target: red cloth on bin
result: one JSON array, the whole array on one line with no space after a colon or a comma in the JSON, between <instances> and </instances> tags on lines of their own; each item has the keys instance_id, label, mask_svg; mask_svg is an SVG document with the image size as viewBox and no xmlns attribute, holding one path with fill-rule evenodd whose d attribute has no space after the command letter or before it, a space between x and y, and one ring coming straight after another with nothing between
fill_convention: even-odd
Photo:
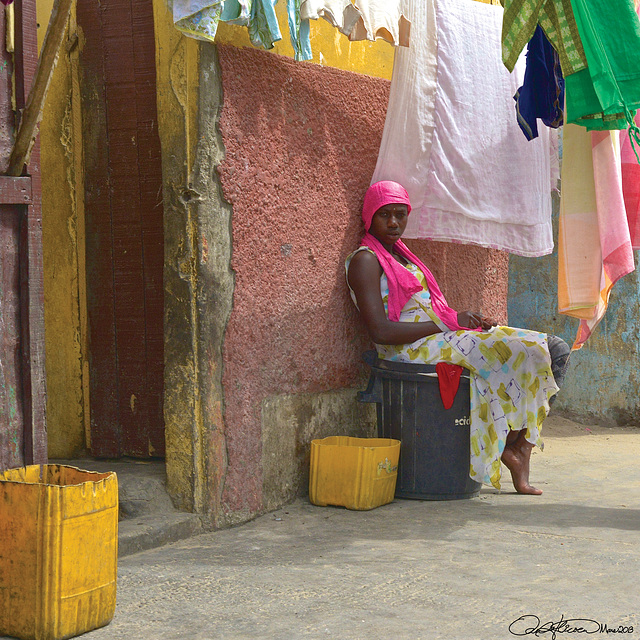
<instances>
[{"instance_id":1,"label":"red cloth on bin","mask_svg":"<svg viewBox=\"0 0 640 640\"><path fill-rule=\"evenodd\" d=\"M452 405L459 387L460 378L463 370L462 366L440 362L436 364L436 372L438 376L439 389L444 408L449 409Z\"/></svg>"}]
</instances>

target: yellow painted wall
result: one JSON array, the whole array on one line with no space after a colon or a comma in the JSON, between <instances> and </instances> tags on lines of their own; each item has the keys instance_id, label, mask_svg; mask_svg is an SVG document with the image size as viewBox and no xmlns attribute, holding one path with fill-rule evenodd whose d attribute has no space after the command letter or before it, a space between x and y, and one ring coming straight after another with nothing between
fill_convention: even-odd
<instances>
[{"instance_id":1,"label":"yellow painted wall","mask_svg":"<svg viewBox=\"0 0 640 640\"><path fill-rule=\"evenodd\" d=\"M324 19L310 20L310 37L314 63L383 78L390 79L393 65L394 47L384 40L352 42ZM241 47L252 47L248 35L247 28L221 23L219 26L216 38L217 43L230 44ZM276 7L282 38L271 51L275 53L293 58L294 54L289 35L285 0L280 0Z\"/></svg>"},{"instance_id":2,"label":"yellow painted wall","mask_svg":"<svg viewBox=\"0 0 640 640\"><path fill-rule=\"evenodd\" d=\"M187 199L194 178L192 174L198 140L199 66L200 43L181 34L173 26L172 17L165 0L153 0L156 47L156 71L158 130L161 141L163 172L163 198L165 205L165 264L170 263L169 275L165 274L165 318L170 317L171 327L165 327L165 360L179 359L165 366L165 385L164 404L167 487L176 505L187 510L204 512L202 488L205 483L203 447L207 447L200 403L198 363L194 358L175 356L173 351L188 333L196 315L193 292L197 286L193 249L195 242L195 224L189 219ZM178 332L181 338L176 341L173 336ZM179 271L180 277L171 277Z\"/></svg>"},{"instance_id":3,"label":"yellow painted wall","mask_svg":"<svg viewBox=\"0 0 640 640\"><path fill-rule=\"evenodd\" d=\"M77 175L79 127L73 127L74 111L72 69L74 50L70 53L65 46L61 53L49 88L40 129L41 152L44 284L45 304L45 342L46 354L48 449L51 458L71 457L83 451L85 447L83 376L83 355L79 290L82 280L79 276L78 252L83 233L82 220L78 223L78 209L82 207L82 191L77 193L76 185ZM41 47L49 20L53 0L37 0L38 42Z\"/></svg>"}]
</instances>

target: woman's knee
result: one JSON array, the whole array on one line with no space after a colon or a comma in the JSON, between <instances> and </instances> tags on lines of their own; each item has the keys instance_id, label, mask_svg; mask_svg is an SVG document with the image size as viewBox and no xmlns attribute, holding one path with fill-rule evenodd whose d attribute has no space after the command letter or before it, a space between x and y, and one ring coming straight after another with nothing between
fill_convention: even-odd
<instances>
[{"instance_id":1,"label":"woman's knee","mask_svg":"<svg viewBox=\"0 0 640 640\"><path fill-rule=\"evenodd\" d=\"M551 367L557 387L561 388L563 382L568 368L571 350L567 343L556 335L548 335L547 340L549 352L551 360Z\"/></svg>"}]
</instances>

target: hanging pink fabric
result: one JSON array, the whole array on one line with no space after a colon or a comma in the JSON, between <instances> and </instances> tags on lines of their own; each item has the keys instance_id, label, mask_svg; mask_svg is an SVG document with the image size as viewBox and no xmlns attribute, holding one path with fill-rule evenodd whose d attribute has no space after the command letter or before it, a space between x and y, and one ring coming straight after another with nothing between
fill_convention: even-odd
<instances>
[{"instance_id":1,"label":"hanging pink fabric","mask_svg":"<svg viewBox=\"0 0 640 640\"><path fill-rule=\"evenodd\" d=\"M412 295L423 289L419 281L390 254L380 241L368 232L373 216L378 209L388 204L406 204L410 213L411 206L408 194L400 184L392 181L380 181L370 186L365 195L362 216L367 231L361 243L374 251L387 278L389 287L388 314L390 321L399 321L401 311ZM432 307L436 314L451 331L468 329L458 324L456 311L449 307L432 273L408 248L400 239L394 245L395 252L417 266L425 276L430 294Z\"/></svg>"},{"instance_id":2,"label":"hanging pink fabric","mask_svg":"<svg viewBox=\"0 0 640 640\"><path fill-rule=\"evenodd\" d=\"M628 222L632 247L635 249L640 249L640 168L632 147L629 135L629 130L621 132L620 138L622 171L622 189ZM640 109L636 114L635 119L635 123L640 127ZM637 11L640 17L640 4L638 4Z\"/></svg>"},{"instance_id":3,"label":"hanging pink fabric","mask_svg":"<svg viewBox=\"0 0 640 640\"><path fill-rule=\"evenodd\" d=\"M581 319L572 350L580 349L605 315L612 287L623 276L633 271L635 267L623 195L618 131L599 131L587 132L583 127L570 124L564 126L563 144L562 192L558 244L558 300L560 313Z\"/></svg>"}]
</instances>

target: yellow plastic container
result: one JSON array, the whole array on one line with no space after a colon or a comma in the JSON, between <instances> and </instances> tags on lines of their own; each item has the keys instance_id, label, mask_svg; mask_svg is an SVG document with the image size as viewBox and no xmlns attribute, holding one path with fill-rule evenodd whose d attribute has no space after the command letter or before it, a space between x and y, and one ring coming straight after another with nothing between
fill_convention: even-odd
<instances>
[{"instance_id":1,"label":"yellow plastic container","mask_svg":"<svg viewBox=\"0 0 640 640\"><path fill-rule=\"evenodd\" d=\"M115 613L117 568L118 504L117 478L115 473L97 473L59 465L33 465L0 473L0 634L24 639L55 640L72 637L108 624Z\"/></svg>"},{"instance_id":2,"label":"yellow plastic container","mask_svg":"<svg viewBox=\"0 0 640 640\"><path fill-rule=\"evenodd\" d=\"M312 504L320 506L334 505L356 510L368 510L391 502L394 497L400 448L400 440L377 438L358 438L343 436L333 436L311 442L311 454L309 494Z\"/></svg>"}]
</instances>

